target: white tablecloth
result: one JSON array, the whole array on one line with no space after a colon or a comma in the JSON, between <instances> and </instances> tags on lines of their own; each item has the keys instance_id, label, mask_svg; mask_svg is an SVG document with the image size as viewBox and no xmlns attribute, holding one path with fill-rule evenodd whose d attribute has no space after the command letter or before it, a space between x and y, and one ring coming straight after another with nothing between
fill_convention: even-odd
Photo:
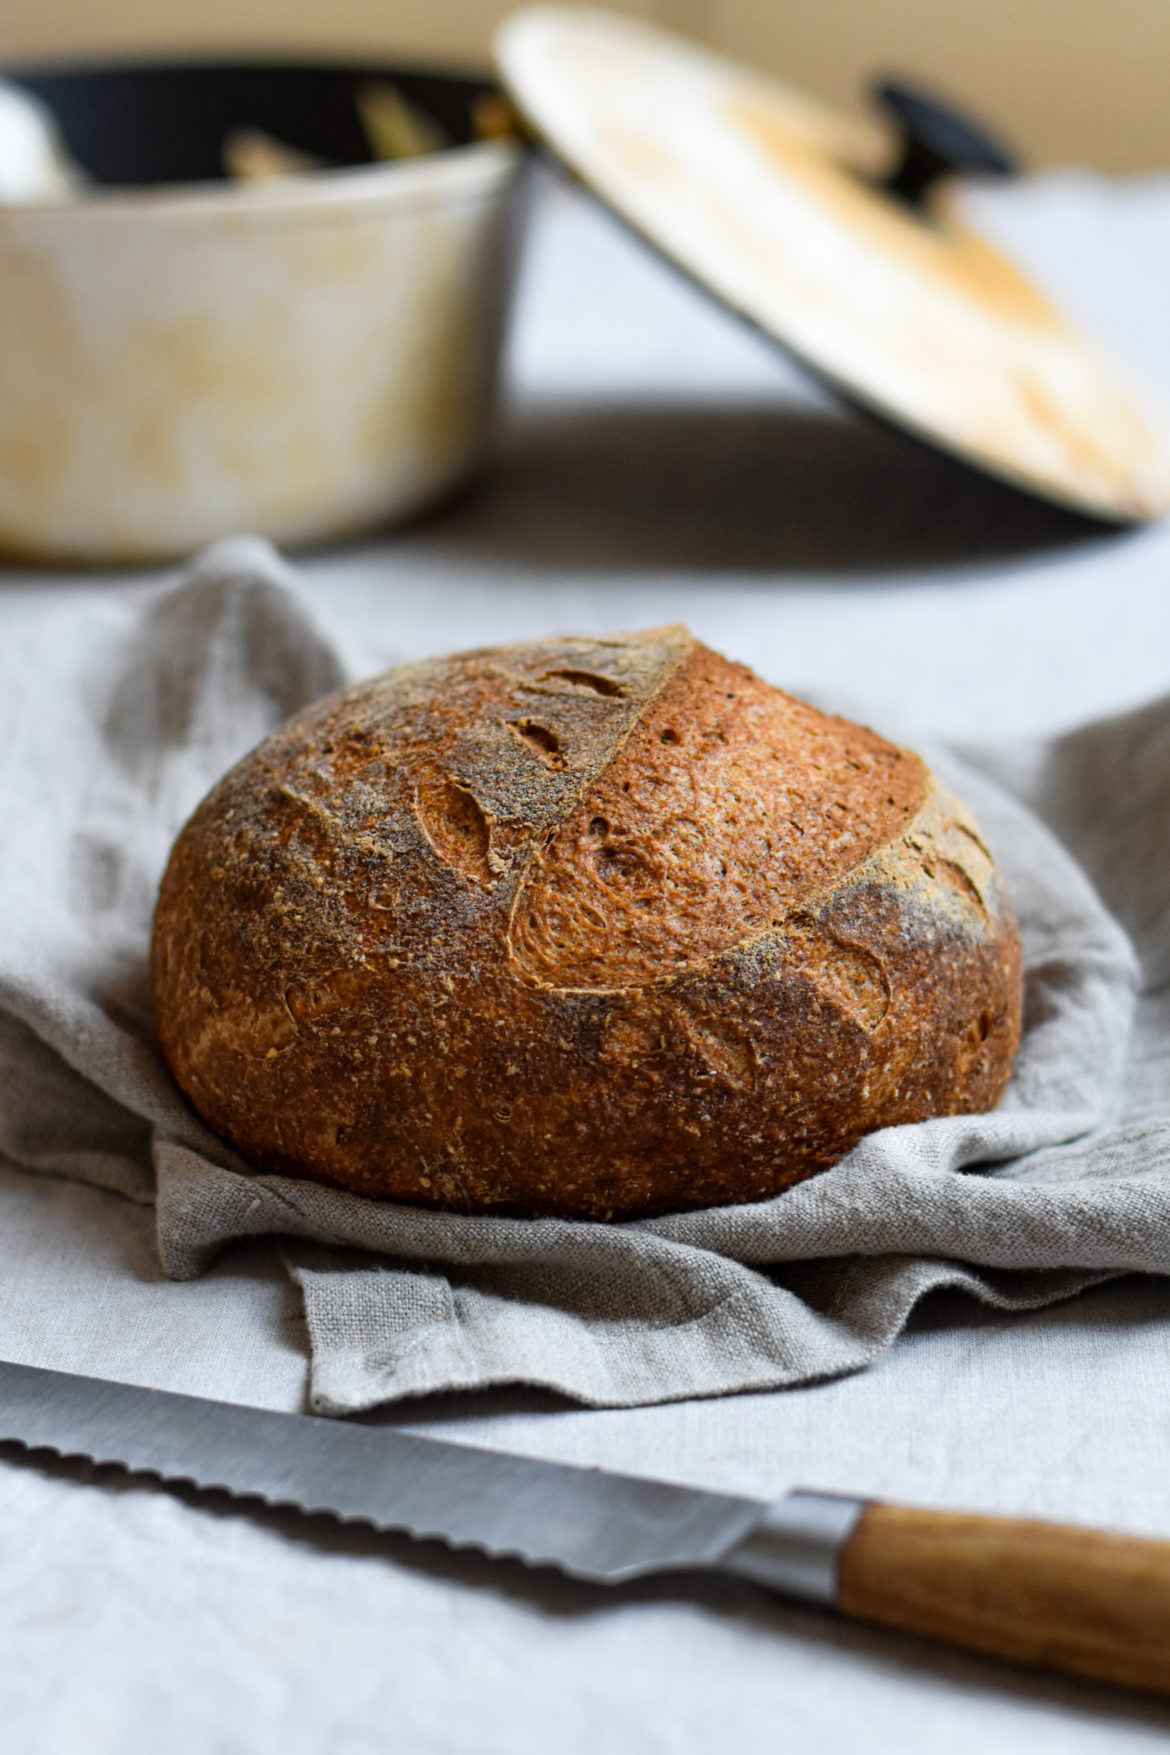
<instances>
[{"instance_id":1,"label":"white tablecloth","mask_svg":"<svg viewBox=\"0 0 1170 1755\"><path fill-rule=\"evenodd\" d=\"M478 492L416 530L301 561L317 606L343 640L377 640L388 660L508 637L687 621L699 635L792 689L888 704L891 723L961 736L1051 730L1170 690L1170 527L1114 535L1022 499L828 405L760 342L711 309L573 195L545 192L531 242L509 368L509 414L495 467ZM613 1595L332 1525L172 1492L5 1449L0 1464L0 1739L15 1754L307 1755L391 1750L433 1755L596 1755L597 1751L996 1752L1065 1755L1165 1744L1170 1707L998 1666L768 1602L745 1585L644 1586ZM891 1354L863 1376L801 1391L597 1413L516 1392L398 1409L394 1423L463 1440L769 1496L797 1482L928 1503L1035 1513L1170 1535L1170 1284L1133 1278L1031 1316L996 1316L953 1297L929 1303ZM148 1212L108 1193L0 1167L0 1356L293 1410L303 1407L307 1356L296 1296L267 1246L234 1251L200 1282L172 1285L159 1275ZM1108 185L1070 172L981 198L981 217L1064 299L1170 389L1170 179ZM124 578L0 572L0 633L51 604L125 588Z\"/></svg>"}]
</instances>

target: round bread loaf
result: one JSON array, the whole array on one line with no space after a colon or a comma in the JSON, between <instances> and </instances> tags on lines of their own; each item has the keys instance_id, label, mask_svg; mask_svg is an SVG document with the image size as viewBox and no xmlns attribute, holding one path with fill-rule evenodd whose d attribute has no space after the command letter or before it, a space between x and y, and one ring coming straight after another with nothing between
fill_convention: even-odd
<instances>
[{"instance_id":1,"label":"round bread loaf","mask_svg":"<svg viewBox=\"0 0 1170 1755\"><path fill-rule=\"evenodd\" d=\"M672 627L622 637L521 643L408 666L323 700L278 730L214 789L180 834L162 884L154 931L153 986L162 1046L179 1085L205 1120L257 1167L321 1179L365 1194L466 1211L620 1218L766 1197L836 1161L870 1129L994 1106L1003 1092L1020 1031L1020 948L1011 901L970 815L914 755L847 721L814 711Z\"/></svg>"}]
</instances>

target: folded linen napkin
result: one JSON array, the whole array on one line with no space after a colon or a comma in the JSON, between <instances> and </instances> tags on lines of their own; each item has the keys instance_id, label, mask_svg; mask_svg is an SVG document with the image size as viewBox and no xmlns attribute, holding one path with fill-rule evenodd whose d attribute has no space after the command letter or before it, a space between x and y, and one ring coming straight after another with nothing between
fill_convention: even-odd
<instances>
[{"instance_id":1,"label":"folded linen napkin","mask_svg":"<svg viewBox=\"0 0 1170 1755\"><path fill-rule=\"evenodd\" d=\"M1170 1272L1170 701L1056 740L926 753L974 809L1011 885L1021 917L1027 978L1024 1038L1007 1095L994 1114L937 1119L871 1134L833 1169L766 1202L621 1224L441 1215L253 1171L195 1118L171 1082L155 1044L146 964L154 893L173 836L203 793L236 758L300 705L347 679L279 558L262 542L240 538L208 550L176 584L46 616L0 650L0 1151L25 1168L82 1178L157 1207L159 1253L170 1276L194 1276L236 1238L274 1233L303 1292L312 1348L312 1403L339 1414L425 1392L512 1382L545 1386L592 1405L629 1405L799 1383L864 1367L894 1340L916 1302L935 1287L960 1287L998 1308L1032 1308L1124 1271Z\"/></svg>"}]
</instances>

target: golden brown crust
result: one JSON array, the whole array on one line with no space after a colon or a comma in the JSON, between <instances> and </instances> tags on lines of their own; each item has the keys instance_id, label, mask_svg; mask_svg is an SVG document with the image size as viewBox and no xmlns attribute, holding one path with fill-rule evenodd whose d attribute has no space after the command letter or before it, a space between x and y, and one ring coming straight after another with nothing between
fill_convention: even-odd
<instances>
[{"instance_id":1,"label":"golden brown crust","mask_svg":"<svg viewBox=\"0 0 1170 1755\"><path fill-rule=\"evenodd\" d=\"M155 926L152 975L162 1044L178 1083L201 1114L258 1167L312 1176L369 1194L464 1210L620 1217L764 1197L834 1162L866 1132L892 1123L995 1106L1006 1082L1019 1033L1020 949L1010 900L969 816L911 753L794 701L674 628L610 640L563 640L492 649L407 668L330 698L280 730L217 786L181 834L163 882Z\"/></svg>"}]
</instances>

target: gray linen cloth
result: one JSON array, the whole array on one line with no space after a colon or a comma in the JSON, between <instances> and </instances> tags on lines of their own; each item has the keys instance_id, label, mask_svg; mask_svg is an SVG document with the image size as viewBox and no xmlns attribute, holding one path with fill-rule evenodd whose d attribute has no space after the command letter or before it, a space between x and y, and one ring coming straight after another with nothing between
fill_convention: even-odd
<instances>
[{"instance_id":1,"label":"gray linen cloth","mask_svg":"<svg viewBox=\"0 0 1170 1755\"><path fill-rule=\"evenodd\" d=\"M263 543L242 537L209 550L173 585L64 609L10 635L0 656L0 1152L28 1169L85 1179L157 1207L159 1254L169 1276L194 1277L235 1238L277 1235L303 1294L312 1348L312 1401L319 1411L342 1414L410 1395L512 1382L547 1387L588 1404L622 1406L802 1383L864 1367L895 1339L915 1304L933 1288L957 1287L998 1308L1033 1308L1125 1271L1170 1271L1170 701L1045 742L926 752L975 811L1013 890L1021 920L1027 976L1024 1038L1008 1091L997 1112L885 1129L866 1138L835 1168L766 1202L615 1225L437 1214L252 1171L192 1115L169 1078L156 1045L146 976L154 893L172 838L203 793L233 761L300 705L349 679L278 557Z\"/></svg>"}]
</instances>

